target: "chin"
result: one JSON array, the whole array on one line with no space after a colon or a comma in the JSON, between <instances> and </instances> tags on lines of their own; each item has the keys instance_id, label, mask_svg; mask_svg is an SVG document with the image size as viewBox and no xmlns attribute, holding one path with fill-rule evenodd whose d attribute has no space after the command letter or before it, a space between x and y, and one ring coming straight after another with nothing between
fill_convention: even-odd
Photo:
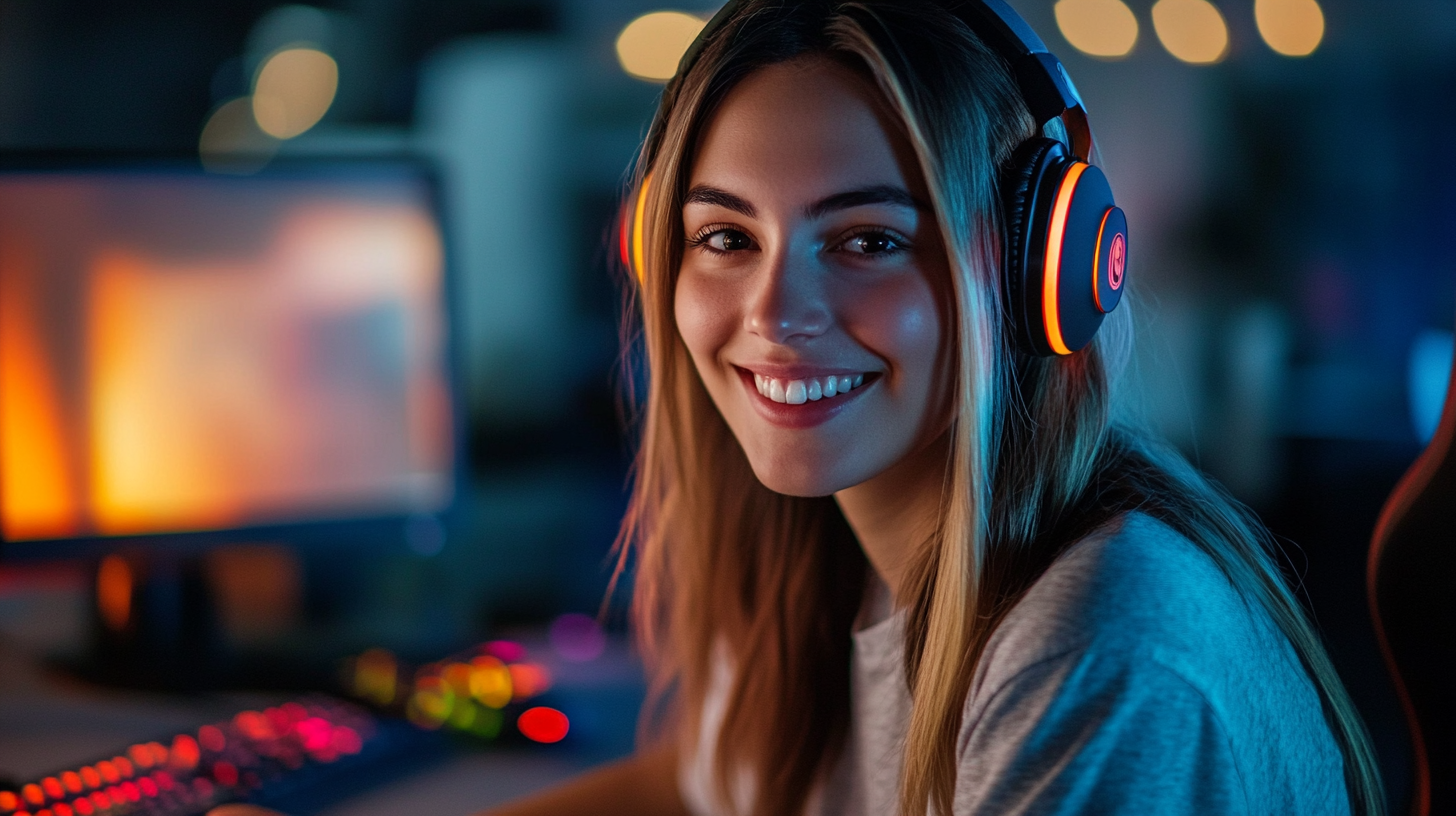
<instances>
[{"instance_id":1,"label":"chin","mask_svg":"<svg viewBox=\"0 0 1456 816\"><path fill-rule=\"evenodd\" d=\"M806 466L802 463L766 462L761 463L750 459L750 464L756 477L768 489L781 494L798 497L820 497L832 495L847 486L831 466Z\"/></svg>"}]
</instances>

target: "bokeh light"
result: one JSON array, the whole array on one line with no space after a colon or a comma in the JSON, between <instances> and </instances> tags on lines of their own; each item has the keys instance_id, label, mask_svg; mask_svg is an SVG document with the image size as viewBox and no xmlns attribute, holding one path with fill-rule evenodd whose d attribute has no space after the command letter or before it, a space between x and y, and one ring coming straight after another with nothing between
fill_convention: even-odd
<instances>
[{"instance_id":1,"label":"bokeh light","mask_svg":"<svg viewBox=\"0 0 1456 816\"><path fill-rule=\"evenodd\" d=\"M521 733L529 739L542 743L555 743L563 739L569 731L569 721L565 714L553 708L538 706L522 712L517 721L517 726Z\"/></svg>"},{"instance_id":2,"label":"bokeh light","mask_svg":"<svg viewBox=\"0 0 1456 816\"><path fill-rule=\"evenodd\" d=\"M253 115L259 128L268 135L280 139L291 139L307 131L321 120L332 104L337 90L338 80L338 64L327 54L314 48L298 47L279 51L265 60L255 79L251 104Z\"/></svg>"},{"instance_id":3,"label":"bokeh light","mask_svg":"<svg viewBox=\"0 0 1456 816\"><path fill-rule=\"evenodd\" d=\"M1282 55L1293 57L1307 56L1316 50L1323 38L1325 29L1324 14L1317 0L1255 0L1254 10L1256 23L1261 36L1271 49Z\"/></svg>"},{"instance_id":4,"label":"bokeh light","mask_svg":"<svg viewBox=\"0 0 1456 816\"><path fill-rule=\"evenodd\" d=\"M470 692L473 697L486 706L495 709L502 708L512 700L513 692L511 674L504 662L494 656L487 655L474 658L471 662Z\"/></svg>"},{"instance_id":5,"label":"bokeh light","mask_svg":"<svg viewBox=\"0 0 1456 816\"><path fill-rule=\"evenodd\" d=\"M1229 34L1227 24L1218 9L1207 0L1159 0L1152 8L1153 25L1158 37L1168 52L1181 61L1200 65L1216 63L1226 56L1229 44Z\"/></svg>"},{"instance_id":6,"label":"bokeh light","mask_svg":"<svg viewBox=\"0 0 1456 816\"><path fill-rule=\"evenodd\" d=\"M1139 26L1133 11L1121 0L1059 0L1054 7L1057 24L1064 38L1074 47L1085 54L1106 59L1123 58L1132 51L1139 33Z\"/></svg>"},{"instance_id":7,"label":"bokeh light","mask_svg":"<svg viewBox=\"0 0 1456 816\"><path fill-rule=\"evenodd\" d=\"M359 697L381 706L388 706L395 701L398 691L398 664L393 654L381 648L375 648L366 651L357 658L354 664L353 681L353 692Z\"/></svg>"},{"instance_id":8,"label":"bokeh light","mask_svg":"<svg viewBox=\"0 0 1456 816\"><path fill-rule=\"evenodd\" d=\"M126 628L131 616L131 607L134 579L130 566L122 556L112 554L103 558L99 566L96 583L96 598L98 610L104 624L113 631L120 632Z\"/></svg>"},{"instance_id":9,"label":"bokeh light","mask_svg":"<svg viewBox=\"0 0 1456 816\"><path fill-rule=\"evenodd\" d=\"M549 670L539 664L529 663L517 663L509 666L513 691L512 699L518 701L529 699L548 691L552 685L553 679Z\"/></svg>"},{"instance_id":10,"label":"bokeh light","mask_svg":"<svg viewBox=\"0 0 1456 816\"><path fill-rule=\"evenodd\" d=\"M630 75L647 81L664 82L671 78L676 72L680 59L705 25L705 20L680 11L659 11L643 15L630 22L621 32L616 41L616 52L622 68Z\"/></svg>"},{"instance_id":11,"label":"bokeh light","mask_svg":"<svg viewBox=\"0 0 1456 816\"><path fill-rule=\"evenodd\" d=\"M199 152L204 168L213 172L248 175L264 167L276 152L279 141L261 130L254 118L252 100L248 97L239 97L223 104L214 111L204 126L199 141Z\"/></svg>"},{"instance_id":12,"label":"bokeh light","mask_svg":"<svg viewBox=\"0 0 1456 816\"><path fill-rule=\"evenodd\" d=\"M601 656L605 649L606 643L605 635L595 619L589 616L577 613L568 613L557 618L550 627L549 636L552 647L564 659L575 662L589 662Z\"/></svg>"}]
</instances>

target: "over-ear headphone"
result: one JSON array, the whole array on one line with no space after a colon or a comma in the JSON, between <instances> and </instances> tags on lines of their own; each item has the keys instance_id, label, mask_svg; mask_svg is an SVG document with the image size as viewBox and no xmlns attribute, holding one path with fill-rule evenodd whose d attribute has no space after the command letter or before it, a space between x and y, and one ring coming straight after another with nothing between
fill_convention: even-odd
<instances>
[{"instance_id":1,"label":"over-ear headphone","mask_svg":"<svg viewBox=\"0 0 1456 816\"><path fill-rule=\"evenodd\" d=\"M1003 281L1007 315L1022 351L1039 356L1069 355L1088 345L1105 317L1117 306L1126 283L1127 223L1104 174L1090 163L1094 143L1083 102L1062 65L1025 21L1002 0L964 0L946 5L1007 63L1039 128L1057 117L1064 121L1069 144L1041 137L1028 139L1014 151L1001 173ZM704 46L749 0L730 0L710 20L680 61L677 74L665 89L647 139L650 157L674 102L679 84L695 63ZM622 210L620 232L622 261L643 281L643 218L648 175Z\"/></svg>"}]
</instances>

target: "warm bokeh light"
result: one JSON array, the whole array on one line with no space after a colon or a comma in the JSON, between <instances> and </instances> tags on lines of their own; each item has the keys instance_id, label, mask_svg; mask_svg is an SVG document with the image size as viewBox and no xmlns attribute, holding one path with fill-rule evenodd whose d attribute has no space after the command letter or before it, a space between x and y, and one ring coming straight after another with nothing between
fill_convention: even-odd
<instances>
[{"instance_id":1,"label":"warm bokeh light","mask_svg":"<svg viewBox=\"0 0 1456 816\"><path fill-rule=\"evenodd\" d=\"M513 691L513 700L519 701L526 700L546 692L552 685L553 679L549 670L539 664L529 663L517 663L509 666Z\"/></svg>"},{"instance_id":2,"label":"warm bokeh light","mask_svg":"<svg viewBox=\"0 0 1456 816\"><path fill-rule=\"evenodd\" d=\"M247 174L255 172L267 164L278 149L278 140L261 130L254 118L251 97L241 97L224 103L211 114L199 137L199 154L204 167L213 172L233 174Z\"/></svg>"},{"instance_id":3,"label":"warm bokeh light","mask_svg":"<svg viewBox=\"0 0 1456 816\"><path fill-rule=\"evenodd\" d=\"M259 127L264 133L279 139L294 138L309 130L323 118L333 102L338 87L338 65L328 54L313 48L300 47L282 50L267 59L256 75L252 97L252 113Z\"/></svg>"},{"instance_id":4,"label":"warm bokeh light","mask_svg":"<svg viewBox=\"0 0 1456 816\"><path fill-rule=\"evenodd\" d=\"M1181 61L1201 65L1219 62L1228 53L1229 33L1225 20L1217 8L1207 0L1160 0L1152 8L1153 25L1158 37L1168 52Z\"/></svg>"},{"instance_id":5,"label":"warm bokeh light","mask_svg":"<svg viewBox=\"0 0 1456 816\"><path fill-rule=\"evenodd\" d=\"M1261 36L1271 49L1282 55L1293 57L1307 56L1316 50L1323 38L1325 29L1324 14L1317 0L1255 0L1254 10L1256 23Z\"/></svg>"},{"instance_id":6,"label":"warm bokeh light","mask_svg":"<svg viewBox=\"0 0 1456 816\"><path fill-rule=\"evenodd\" d=\"M1085 54L1106 59L1121 58L1130 53L1138 38L1139 26L1133 11L1121 0L1059 0L1054 7L1058 27L1066 40L1074 47Z\"/></svg>"},{"instance_id":7,"label":"warm bokeh light","mask_svg":"<svg viewBox=\"0 0 1456 816\"><path fill-rule=\"evenodd\" d=\"M175 737L169 752L171 767L176 770L185 772L194 769L200 759L200 749L195 739L189 735L183 734Z\"/></svg>"},{"instance_id":8,"label":"warm bokeh light","mask_svg":"<svg viewBox=\"0 0 1456 816\"><path fill-rule=\"evenodd\" d=\"M484 705L496 709L502 708L511 701L513 695L512 676L506 665L499 659L493 656L486 655L477 657L471 661L470 689L471 695Z\"/></svg>"},{"instance_id":9,"label":"warm bokeh light","mask_svg":"<svg viewBox=\"0 0 1456 816\"><path fill-rule=\"evenodd\" d=\"M517 721L517 726L521 733L529 739L542 743L555 743L563 739L569 731L569 720L561 711L547 707L535 707L522 712Z\"/></svg>"},{"instance_id":10,"label":"warm bokeh light","mask_svg":"<svg viewBox=\"0 0 1456 816\"><path fill-rule=\"evenodd\" d=\"M124 631L130 620L134 578L130 564L121 556L114 554L103 557L98 569L96 584L96 596L97 608L104 624L113 631Z\"/></svg>"},{"instance_id":11,"label":"warm bokeh light","mask_svg":"<svg viewBox=\"0 0 1456 816\"><path fill-rule=\"evenodd\" d=\"M387 706L393 703L398 693L398 663L393 654L386 650L375 647L360 655L355 662L354 671L354 693L361 698L381 706Z\"/></svg>"},{"instance_id":12,"label":"warm bokeh light","mask_svg":"<svg viewBox=\"0 0 1456 816\"><path fill-rule=\"evenodd\" d=\"M706 23L703 19L679 11L659 11L640 16L627 25L616 39L616 51L620 64L627 73L639 79L664 83L675 74L681 58Z\"/></svg>"}]
</instances>

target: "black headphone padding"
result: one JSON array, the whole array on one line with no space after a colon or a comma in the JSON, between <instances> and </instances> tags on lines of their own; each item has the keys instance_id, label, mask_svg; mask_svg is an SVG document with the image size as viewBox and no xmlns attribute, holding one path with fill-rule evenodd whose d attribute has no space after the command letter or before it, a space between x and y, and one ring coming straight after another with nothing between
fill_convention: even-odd
<instances>
[{"instance_id":1,"label":"black headphone padding","mask_svg":"<svg viewBox=\"0 0 1456 816\"><path fill-rule=\"evenodd\" d=\"M1046 206L1042 201L1048 166L1064 166L1071 158L1065 146L1056 140L1038 137L1029 139L1018 146L1002 170L1000 179L1003 208L1003 274L1005 279L1006 309L1019 344L1042 355L1052 354L1045 338L1044 322L1039 307L1042 293L1027 291L1029 282L1041 282L1040 268L1044 253L1036 250L1033 240L1046 238L1028 233L1044 230L1044 220L1036 214Z\"/></svg>"}]
</instances>

